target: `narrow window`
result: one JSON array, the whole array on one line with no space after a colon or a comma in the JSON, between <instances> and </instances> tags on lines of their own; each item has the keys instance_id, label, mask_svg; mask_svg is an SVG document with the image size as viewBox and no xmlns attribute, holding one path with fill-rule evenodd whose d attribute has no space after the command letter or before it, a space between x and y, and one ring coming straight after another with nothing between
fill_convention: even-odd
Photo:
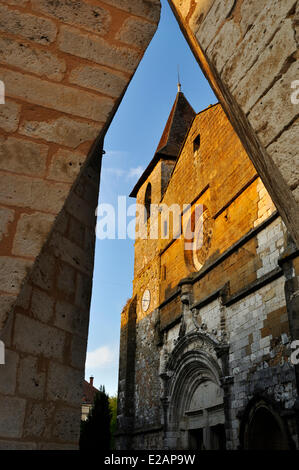
<instances>
[{"instance_id":1,"label":"narrow window","mask_svg":"<svg viewBox=\"0 0 299 470\"><path fill-rule=\"evenodd\" d=\"M145 194L144 207L145 205L145 222L147 222L150 216L151 200L151 194L152 192L151 183L148 183Z\"/></svg>"},{"instance_id":2,"label":"narrow window","mask_svg":"<svg viewBox=\"0 0 299 470\"><path fill-rule=\"evenodd\" d=\"M193 151L196 152L199 150L200 144L200 135L199 133L195 139L194 138L193 145Z\"/></svg>"}]
</instances>

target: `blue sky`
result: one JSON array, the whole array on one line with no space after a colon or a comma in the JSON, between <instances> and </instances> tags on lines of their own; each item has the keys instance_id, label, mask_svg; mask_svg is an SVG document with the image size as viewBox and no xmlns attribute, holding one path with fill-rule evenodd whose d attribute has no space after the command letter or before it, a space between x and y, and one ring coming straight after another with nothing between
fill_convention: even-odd
<instances>
[{"instance_id":1,"label":"blue sky","mask_svg":"<svg viewBox=\"0 0 299 470\"><path fill-rule=\"evenodd\" d=\"M112 204L116 209L118 196L128 196L142 172L153 157L177 93L177 69L179 64L182 90L197 113L217 100L211 89L184 38L166 0L162 0L162 11L159 27L130 85L106 136L104 146L106 153L103 159L99 202ZM117 392L119 342L120 332L120 315L123 307L132 294L132 288L134 257L134 241L129 239L117 240L97 240L96 247L93 292L92 296L86 369L86 379L93 374L95 386L105 385L106 390L111 396ZM127 207L135 201L127 197Z\"/></svg>"}]
</instances>

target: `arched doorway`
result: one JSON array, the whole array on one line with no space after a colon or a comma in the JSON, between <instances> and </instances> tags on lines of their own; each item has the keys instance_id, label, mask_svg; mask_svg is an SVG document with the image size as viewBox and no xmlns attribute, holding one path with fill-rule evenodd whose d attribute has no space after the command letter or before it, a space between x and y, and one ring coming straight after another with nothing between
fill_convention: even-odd
<instances>
[{"instance_id":1,"label":"arched doorway","mask_svg":"<svg viewBox=\"0 0 299 470\"><path fill-rule=\"evenodd\" d=\"M205 339L199 338L195 333L181 340L183 344L178 344L169 363L169 367L173 372L168 387L169 402L167 417L166 447L170 448L192 450L216 450L225 449L225 420L223 396L223 390L220 385L221 369L216 356L214 356L214 345Z\"/></svg>"},{"instance_id":2,"label":"arched doorway","mask_svg":"<svg viewBox=\"0 0 299 470\"><path fill-rule=\"evenodd\" d=\"M197 450L219 450L225 448L224 413L223 406L223 393L218 384L210 380L205 380L197 387L190 401L188 408L184 412L184 417L187 433L188 431L188 449Z\"/></svg>"},{"instance_id":3,"label":"arched doorway","mask_svg":"<svg viewBox=\"0 0 299 470\"><path fill-rule=\"evenodd\" d=\"M255 405L250 411L245 425L244 436L244 448L250 450L290 450L290 447L284 425L281 419L269 406L266 402L262 400Z\"/></svg>"}]
</instances>

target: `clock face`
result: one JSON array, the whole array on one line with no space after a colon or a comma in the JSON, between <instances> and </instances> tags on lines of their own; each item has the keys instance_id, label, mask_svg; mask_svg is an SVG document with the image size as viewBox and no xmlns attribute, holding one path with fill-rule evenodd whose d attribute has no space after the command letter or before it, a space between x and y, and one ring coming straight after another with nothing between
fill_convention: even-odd
<instances>
[{"instance_id":1,"label":"clock face","mask_svg":"<svg viewBox=\"0 0 299 470\"><path fill-rule=\"evenodd\" d=\"M150 304L151 296L150 291L147 289L146 289L143 294L142 299L142 308L145 313L148 309Z\"/></svg>"}]
</instances>

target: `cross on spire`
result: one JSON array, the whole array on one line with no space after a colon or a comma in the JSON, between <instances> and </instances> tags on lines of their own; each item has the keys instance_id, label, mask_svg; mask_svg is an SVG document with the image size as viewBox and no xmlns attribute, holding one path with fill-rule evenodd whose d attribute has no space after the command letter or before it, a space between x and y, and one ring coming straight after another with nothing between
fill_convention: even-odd
<instances>
[{"instance_id":1,"label":"cross on spire","mask_svg":"<svg viewBox=\"0 0 299 470\"><path fill-rule=\"evenodd\" d=\"M179 68L179 64L178 67L178 92L181 92L181 88L180 77Z\"/></svg>"}]
</instances>

